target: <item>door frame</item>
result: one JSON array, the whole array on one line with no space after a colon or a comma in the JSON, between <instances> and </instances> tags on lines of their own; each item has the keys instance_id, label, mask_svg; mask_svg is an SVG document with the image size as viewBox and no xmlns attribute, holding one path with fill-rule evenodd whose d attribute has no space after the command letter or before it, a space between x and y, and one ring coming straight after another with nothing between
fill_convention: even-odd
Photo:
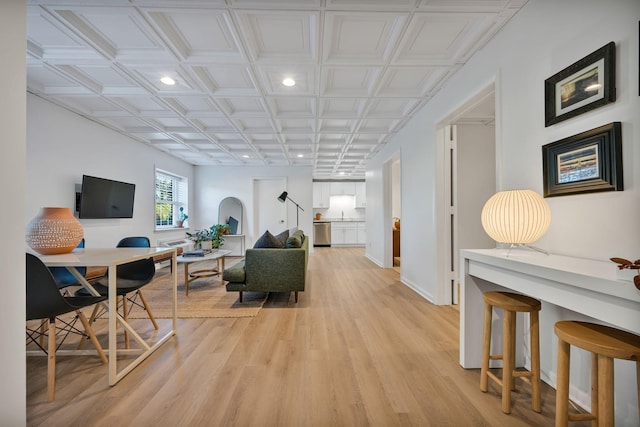
<instances>
[{"instance_id":1,"label":"door frame","mask_svg":"<svg viewBox=\"0 0 640 427\"><path fill-rule=\"evenodd\" d=\"M457 296L456 285L459 281L459 254L457 254L456 219L452 219L452 215L456 215L457 202L456 198L457 190L455 163L451 161L452 155L455 159L456 141L455 123L489 95L493 94L495 106L495 141L496 163L496 190L498 190L501 179L500 147L502 146L500 128L500 94L499 75L492 80L436 124L436 229L437 261L436 276L437 290L435 303L445 305L457 304L458 300Z\"/></svg>"}]
</instances>

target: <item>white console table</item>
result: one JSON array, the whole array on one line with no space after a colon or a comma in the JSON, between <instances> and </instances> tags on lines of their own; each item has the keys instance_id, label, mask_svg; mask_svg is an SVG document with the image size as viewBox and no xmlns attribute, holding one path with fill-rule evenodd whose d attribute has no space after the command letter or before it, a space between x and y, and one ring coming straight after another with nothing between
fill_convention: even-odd
<instances>
[{"instance_id":1,"label":"white console table","mask_svg":"<svg viewBox=\"0 0 640 427\"><path fill-rule=\"evenodd\" d=\"M501 287L539 299L544 302L576 312L640 335L640 293L630 281L617 280L617 266L613 262L589 260L557 255L546 255L526 249L514 249L510 251L506 249L461 250L460 364L465 368L480 368L483 327L483 292ZM541 317L545 315L543 306Z\"/></svg>"},{"instance_id":2,"label":"white console table","mask_svg":"<svg viewBox=\"0 0 640 427\"><path fill-rule=\"evenodd\" d=\"M617 280L617 265L609 261L598 261L555 255L546 255L526 249L514 249L509 254L507 249L461 250L460 339L460 363L463 368L479 368L481 363L484 307L482 293L491 290L505 290L528 295L542 301L540 320L541 375L543 380L552 386L556 384L557 354L557 339L552 328L556 321L572 319L585 320L608 324L640 335L640 293L631 281ZM637 406L635 363L623 361L616 365L615 400L616 426L633 427L640 425ZM588 353L573 349L572 356L570 398L586 409L590 408L590 359ZM518 322L524 333L517 333L516 352L516 366L527 366L527 356L523 315L519 313ZM500 338L501 322L494 324L496 338ZM553 401L544 404L554 405Z\"/></svg>"}]
</instances>

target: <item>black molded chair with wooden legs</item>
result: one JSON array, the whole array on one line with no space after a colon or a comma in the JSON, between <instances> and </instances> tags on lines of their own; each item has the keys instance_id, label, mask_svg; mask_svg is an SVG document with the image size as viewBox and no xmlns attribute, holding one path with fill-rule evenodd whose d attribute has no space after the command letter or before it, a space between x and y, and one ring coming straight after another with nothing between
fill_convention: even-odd
<instances>
[{"instance_id":1,"label":"black molded chair with wooden legs","mask_svg":"<svg viewBox=\"0 0 640 427\"><path fill-rule=\"evenodd\" d=\"M640 336L611 327L592 323L575 321L560 321L555 324L554 329L558 339L558 357L556 403L556 427L567 426L569 421L583 421L592 420L593 424L602 427L613 427L615 423L614 404L614 359L636 361L639 417L640 415ZM568 414L569 395L570 346L572 345L591 352L591 413L583 414Z\"/></svg>"},{"instance_id":2,"label":"black molded chair with wooden legs","mask_svg":"<svg viewBox=\"0 0 640 427\"><path fill-rule=\"evenodd\" d=\"M490 291L483 294L485 307L480 389L486 393L488 389L488 379L491 379L501 386L502 392L502 410L505 414L509 414L511 410L511 390L515 390L515 378L521 378L530 382L532 390L532 409L536 412L541 412L540 371L539 326L539 318L538 314L541 309L541 302L533 298L524 295L508 292ZM530 327L531 371L516 370L515 361L516 312L528 312L530 316ZM491 355L492 307L500 308L504 310L503 329L503 354ZM502 380L488 370L490 360L503 360Z\"/></svg>"},{"instance_id":3,"label":"black molded chair with wooden legs","mask_svg":"<svg viewBox=\"0 0 640 427\"><path fill-rule=\"evenodd\" d=\"M74 327L78 318L83 325L86 333L94 345L103 363L107 363L107 359L86 317L79 309L99 303L107 299L103 296L63 296L60 292L54 278L49 270L39 258L27 252L26 257L26 320L43 320L38 327L32 329L27 326L27 343L33 342L48 355L48 399L53 401L55 392L55 374L56 350L64 341L69 333L85 334ZM77 316L70 321L60 320L56 322L57 317L74 311ZM41 344L39 339L44 333L48 338L47 349ZM64 335L58 346L56 343L56 336L59 329ZM60 328L56 328L59 323L64 325Z\"/></svg>"},{"instance_id":4,"label":"black molded chair with wooden legs","mask_svg":"<svg viewBox=\"0 0 640 427\"><path fill-rule=\"evenodd\" d=\"M80 285L77 278L65 267L48 267L53 276L56 282L59 289L63 289L68 287ZM87 268L86 266L82 267L76 267L76 271L83 276L86 274ZM85 247L85 239L83 238L77 246L77 248L81 249Z\"/></svg>"},{"instance_id":5,"label":"black molded chair with wooden legs","mask_svg":"<svg viewBox=\"0 0 640 427\"><path fill-rule=\"evenodd\" d=\"M142 287L151 282L155 274L155 263L152 257L135 261L117 266L117 278L116 283L117 291L117 295L122 297L121 306L122 304L123 318L127 321L130 310L136 305L144 309L153 325L157 331L158 325L146 300L141 290ZM120 240L116 247L150 247L150 240L146 237L127 237ZM108 296L108 283L97 282L93 285L94 289L101 295ZM89 295L89 291L83 288L77 291L75 295ZM125 338L125 347L129 349L129 341L128 332L125 330L124 334ZM93 322L98 315L95 309L90 321ZM136 300L139 296L140 303ZM108 275L104 278L108 281Z\"/></svg>"}]
</instances>

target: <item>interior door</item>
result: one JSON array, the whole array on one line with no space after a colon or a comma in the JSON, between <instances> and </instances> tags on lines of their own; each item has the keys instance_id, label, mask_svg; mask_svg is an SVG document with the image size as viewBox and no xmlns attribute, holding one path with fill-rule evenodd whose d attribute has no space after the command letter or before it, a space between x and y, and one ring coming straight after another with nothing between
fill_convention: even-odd
<instances>
[{"instance_id":1,"label":"interior door","mask_svg":"<svg viewBox=\"0 0 640 427\"><path fill-rule=\"evenodd\" d=\"M256 178L254 181L254 216L255 214L254 222L255 226L254 235L256 239L262 235L268 229L272 235L278 234L288 228L287 213L286 205L289 201L282 203L278 201L278 197L282 192L286 190L286 178Z\"/></svg>"}]
</instances>

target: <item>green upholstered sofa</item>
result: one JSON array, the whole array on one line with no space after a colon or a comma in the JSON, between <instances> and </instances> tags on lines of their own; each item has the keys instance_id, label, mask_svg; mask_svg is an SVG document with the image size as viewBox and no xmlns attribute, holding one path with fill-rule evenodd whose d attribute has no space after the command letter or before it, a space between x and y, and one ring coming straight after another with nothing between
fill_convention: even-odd
<instances>
[{"instance_id":1,"label":"green upholstered sofa","mask_svg":"<svg viewBox=\"0 0 640 427\"><path fill-rule=\"evenodd\" d=\"M244 291L283 292L294 292L296 304L298 300L298 292L305 290L306 273L308 261L309 238L299 229L288 238L285 248L255 248L247 249L244 260L224 270L222 279L228 282L225 287L228 292L239 291L239 301L242 302L242 295Z\"/></svg>"}]
</instances>

